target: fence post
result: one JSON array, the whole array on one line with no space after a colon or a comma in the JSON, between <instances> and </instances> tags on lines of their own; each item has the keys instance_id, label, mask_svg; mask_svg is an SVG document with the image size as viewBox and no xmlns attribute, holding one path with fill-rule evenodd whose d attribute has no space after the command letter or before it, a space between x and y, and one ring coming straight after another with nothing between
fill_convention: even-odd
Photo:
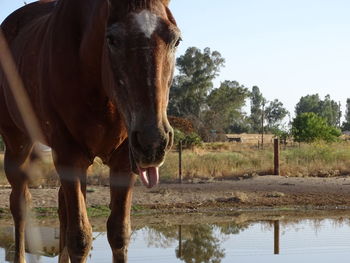
<instances>
[{"instance_id":1,"label":"fence post","mask_svg":"<svg viewBox=\"0 0 350 263\"><path fill-rule=\"evenodd\" d=\"M178 145L179 157L179 183L182 184L182 141L180 140Z\"/></svg>"},{"instance_id":2,"label":"fence post","mask_svg":"<svg viewBox=\"0 0 350 263\"><path fill-rule=\"evenodd\" d=\"M279 146L279 138L275 138L274 141L274 175L280 175L280 163L279 159L280 155Z\"/></svg>"}]
</instances>

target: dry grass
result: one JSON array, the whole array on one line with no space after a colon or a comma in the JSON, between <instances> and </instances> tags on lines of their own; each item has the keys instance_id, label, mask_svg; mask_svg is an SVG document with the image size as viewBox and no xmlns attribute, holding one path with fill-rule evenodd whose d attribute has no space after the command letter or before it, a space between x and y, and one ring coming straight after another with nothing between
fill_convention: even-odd
<instances>
[{"instance_id":1,"label":"dry grass","mask_svg":"<svg viewBox=\"0 0 350 263\"><path fill-rule=\"evenodd\" d=\"M197 178L207 178L230 177L256 173L265 174L271 173L271 165L273 158L272 151L260 151L247 147L241 147L235 151L226 151L221 149L220 151L208 151L202 148L193 151L187 150L183 152L183 174L184 178L188 179L196 177ZM178 175L178 153L174 152L169 154L165 163L161 169L162 178L175 179Z\"/></svg>"},{"instance_id":2,"label":"dry grass","mask_svg":"<svg viewBox=\"0 0 350 263\"><path fill-rule=\"evenodd\" d=\"M188 179L199 178L203 179L222 178L230 178L239 176L272 174L273 168L273 154L272 145L266 145L263 150L259 150L253 145L234 143L210 143L191 150L185 150L183 153L183 178ZM350 143L346 142L331 144L317 144L296 146L281 150L281 174L291 176L316 176L327 177L350 174ZM32 168L32 187L49 186L59 186L58 177L53 166L51 158L48 156L46 160L42 161ZM93 165L89 168L88 175L88 183L94 185L108 185L108 179L109 169L97 158ZM177 180L178 176L178 153L174 151L169 154L165 163L161 169L161 177L164 182ZM3 154L0 154L0 185L7 184L3 169Z\"/></svg>"},{"instance_id":3,"label":"dry grass","mask_svg":"<svg viewBox=\"0 0 350 263\"><path fill-rule=\"evenodd\" d=\"M350 175L350 143L346 142L341 142L339 143L329 144L317 143L319 144L306 145L288 150L282 152L281 159L281 170L283 174L291 176L315 176L328 177L340 175Z\"/></svg>"},{"instance_id":4,"label":"dry grass","mask_svg":"<svg viewBox=\"0 0 350 263\"><path fill-rule=\"evenodd\" d=\"M189 179L194 177L207 178L230 178L238 176L257 174L261 175L272 174L273 170L273 150L271 144L265 146L263 150L259 150L254 146L250 146L246 144L232 143L210 143L203 146L192 151L184 151L183 156L183 173L184 177ZM282 146L280 159L281 161L281 174L289 176L308 176L329 177L341 175L350 175L350 143L346 142L330 144L319 143L309 145L305 144L299 146L296 144L292 147L286 148ZM171 179L175 179L178 175L178 154L174 152L168 156L167 161L162 168L162 176Z\"/></svg>"},{"instance_id":5,"label":"dry grass","mask_svg":"<svg viewBox=\"0 0 350 263\"><path fill-rule=\"evenodd\" d=\"M30 168L29 172L31 181L30 183L31 187L55 187L60 185L59 179L53 164L53 161L49 152L43 160L38 161L32 166ZM99 158L96 158L93 165L89 167L88 172L88 184L93 185L109 185L109 168L103 164ZM0 154L0 185L7 185L8 183L4 171L3 166L3 162L4 154Z\"/></svg>"}]
</instances>

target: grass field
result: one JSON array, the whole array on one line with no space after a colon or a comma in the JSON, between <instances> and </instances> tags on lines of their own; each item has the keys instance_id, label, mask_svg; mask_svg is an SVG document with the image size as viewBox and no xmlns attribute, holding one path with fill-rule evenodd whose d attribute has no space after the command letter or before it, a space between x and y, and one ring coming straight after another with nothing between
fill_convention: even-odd
<instances>
[{"instance_id":1,"label":"grass field","mask_svg":"<svg viewBox=\"0 0 350 263\"><path fill-rule=\"evenodd\" d=\"M266 145L263 150L258 148L254 145L234 143L208 143L190 150L183 150L183 179L202 178L200 179L225 178L229 179L233 177L256 174L263 175L273 173L273 152L272 145ZM281 147L281 174L285 176L314 176L327 177L350 174L350 143L342 142L341 143L329 144L318 143L309 145L305 144L288 148ZM58 179L53 166L51 158L48 157L31 170L33 175L32 186L55 186L59 185ZM89 169L88 183L95 185L108 185L108 168L97 158L94 163ZM166 181L175 181L178 177L178 154L175 150L168 154L165 164L161 168L161 180ZM4 173L3 166L3 154L0 154L0 185L7 183Z\"/></svg>"}]
</instances>

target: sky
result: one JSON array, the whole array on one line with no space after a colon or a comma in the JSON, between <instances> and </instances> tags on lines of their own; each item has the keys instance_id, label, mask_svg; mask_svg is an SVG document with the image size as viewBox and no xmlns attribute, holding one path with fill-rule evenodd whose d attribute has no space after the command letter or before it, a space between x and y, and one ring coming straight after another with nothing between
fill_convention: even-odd
<instances>
[{"instance_id":1,"label":"sky","mask_svg":"<svg viewBox=\"0 0 350 263\"><path fill-rule=\"evenodd\" d=\"M267 100L279 99L293 115L295 106L302 96L318 93L323 98L328 94L335 100L341 102L343 111L347 97L350 97L350 0L194 0L172 0L170 4L171 9L183 34L183 41L178 49L178 56L183 54L188 47L194 46L202 49L206 47L220 52L227 62L215 82L215 87L219 86L220 82L226 80L234 80L249 88L257 85ZM10 12L23 5L23 1L17 0L0 0L0 22L4 19Z\"/></svg>"}]
</instances>

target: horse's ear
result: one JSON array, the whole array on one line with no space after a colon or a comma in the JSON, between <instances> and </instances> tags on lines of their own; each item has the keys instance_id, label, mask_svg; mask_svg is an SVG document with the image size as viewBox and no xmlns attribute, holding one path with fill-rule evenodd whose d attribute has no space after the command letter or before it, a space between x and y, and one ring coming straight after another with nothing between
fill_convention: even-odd
<instances>
[{"instance_id":1,"label":"horse's ear","mask_svg":"<svg viewBox=\"0 0 350 263\"><path fill-rule=\"evenodd\" d=\"M168 6L170 2L170 0L161 0L162 3L166 6Z\"/></svg>"}]
</instances>

